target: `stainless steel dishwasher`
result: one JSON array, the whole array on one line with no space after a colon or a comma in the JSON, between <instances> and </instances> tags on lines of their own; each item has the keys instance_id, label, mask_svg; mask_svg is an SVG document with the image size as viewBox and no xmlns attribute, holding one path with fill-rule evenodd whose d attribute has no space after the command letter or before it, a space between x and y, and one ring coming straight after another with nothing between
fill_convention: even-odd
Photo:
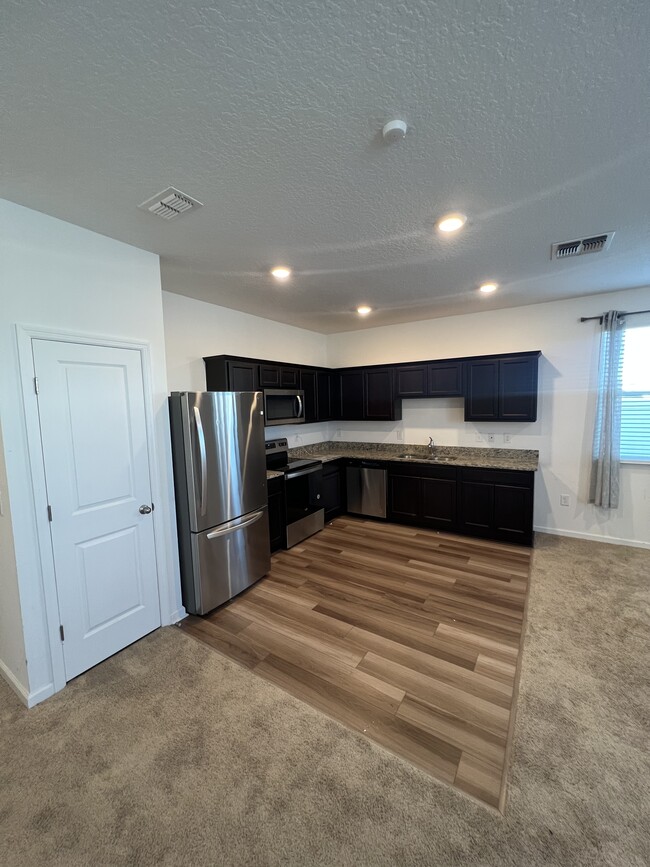
<instances>
[{"instance_id":1,"label":"stainless steel dishwasher","mask_svg":"<svg viewBox=\"0 0 650 867\"><path fill-rule=\"evenodd\" d=\"M352 460L346 469L347 491L347 510L351 513L365 516L386 518L386 483L387 471L374 461Z\"/></svg>"}]
</instances>

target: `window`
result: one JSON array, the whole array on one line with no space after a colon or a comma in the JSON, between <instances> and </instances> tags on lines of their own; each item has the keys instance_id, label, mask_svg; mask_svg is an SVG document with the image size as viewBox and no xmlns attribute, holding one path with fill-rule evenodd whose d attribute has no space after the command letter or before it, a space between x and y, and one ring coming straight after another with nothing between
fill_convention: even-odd
<instances>
[{"instance_id":1,"label":"window","mask_svg":"<svg viewBox=\"0 0 650 867\"><path fill-rule=\"evenodd\" d=\"M628 320L624 338L622 369L621 445L621 460L632 462L650 462L650 326L630 327Z\"/></svg>"}]
</instances>

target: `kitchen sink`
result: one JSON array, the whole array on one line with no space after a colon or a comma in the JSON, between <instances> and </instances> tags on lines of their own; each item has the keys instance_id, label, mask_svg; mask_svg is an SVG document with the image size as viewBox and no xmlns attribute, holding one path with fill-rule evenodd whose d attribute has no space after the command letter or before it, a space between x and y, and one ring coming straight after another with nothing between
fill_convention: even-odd
<instances>
[{"instance_id":1,"label":"kitchen sink","mask_svg":"<svg viewBox=\"0 0 650 867\"><path fill-rule=\"evenodd\" d=\"M453 456L421 455L407 453L398 455L398 458L408 460L412 460L420 462L427 461L438 463L450 463L457 462L459 459Z\"/></svg>"}]
</instances>

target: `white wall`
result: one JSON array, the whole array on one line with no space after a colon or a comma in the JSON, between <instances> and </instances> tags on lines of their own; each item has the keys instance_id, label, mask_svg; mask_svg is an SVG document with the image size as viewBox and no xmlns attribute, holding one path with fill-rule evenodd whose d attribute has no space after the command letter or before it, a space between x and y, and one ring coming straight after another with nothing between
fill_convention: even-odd
<instances>
[{"instance_id":1,"label":"white wall","mask_svg":"<svg viewBox=\"0 0 650 867\"><path fill-rule=\"evenodd\" d=\"M534 526L539 530L650 545L650 465L623 465L621 471L621 506L615 511L598 509L587 502L598 360L598 322L579 323L580 316L595 316L608 309L633 310L650 308L650 289L644 288L538 305L485 312L331 335L328 341L329 363L336 367L541 349L538 422L529 424L473 424L464 422L462 399L403 401L403 422L376 424L334 423L333 436L349 440L426 443L430 434L440 445L487 446L484 437L489 433L496 434L495 447L532 448L540 451L540 469L536 481ZM571 496L571 507L560 506L560 494ZM503 442L504 432L513 436L510 445Z\"/></svg>"},{"instance_id":2,"label":"white wall","mask_svg":"<svg viewBox=\"0 0 650 867\"><path fill-rule=\"evenodd\" d=\"M161 610L171 612L181 608L172 495L172 484L167 405L167 388L159 261L154 255L13 204L0 199L0 412L4 435L4 451L15 546L16 574L4 569L8 553L2 553L3 578L1 606L16 615L16 588L21 602L24 650L17 631L4 633L0 650L3 662L35 701L51 692L52 674L42 576L35 524L35 516L20 383L15 324L114 338L147 342L150 346L155 413L156 469L153 485L158 494L156 514L157 558L168 588L167 598L161 598ZM27 660L27 671L15 661L21 656Z\"/></svg>"},{"instance_id":3,"label":"white wall","mask_svg":"<svg viewBox=\"0 0 650 867\"><path fill-rule=\"evenodd\" d=\"M203 391L206 387L203 357L226 354L244 356L305 365L327 366L327 339L325 335L163 291L163 305L169 390L174 391ZM290 446L311 444L327 438L329 431L327 423L314 425L274 427L267 428L267 438L287 436Z\"/></svg>"},{"instance_id":4,"label":"white wall","mask_svg":"<svg viewBox=\"0 0 650 867\"><path fill-rule=\"evenodd\" d=\"M21 614L12 526L4 454L2 431L0 427L0 667L5 678L11 682L14 688L26 699L27 669L25 657Z\"/></svg>"}]
</instances>

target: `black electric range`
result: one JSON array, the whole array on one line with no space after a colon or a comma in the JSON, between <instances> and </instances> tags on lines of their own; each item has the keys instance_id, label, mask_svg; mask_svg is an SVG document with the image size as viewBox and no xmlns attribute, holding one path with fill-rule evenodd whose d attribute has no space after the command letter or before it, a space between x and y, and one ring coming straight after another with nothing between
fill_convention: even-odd
<instances>
[{"instance_id":1,"label":"black electric range","mask_svg":"<svg viewBox=\"0 0 650 867\"><path fill-rule=\"evenodd\" d=\"M289 460L288 451L288 443L286 437L266 442L266 469L283 473L285 482L286 546L291 547L324 527L324 511L322 499L322 461L315 459L299 459Z\"/></svg>"}]
</instances>

